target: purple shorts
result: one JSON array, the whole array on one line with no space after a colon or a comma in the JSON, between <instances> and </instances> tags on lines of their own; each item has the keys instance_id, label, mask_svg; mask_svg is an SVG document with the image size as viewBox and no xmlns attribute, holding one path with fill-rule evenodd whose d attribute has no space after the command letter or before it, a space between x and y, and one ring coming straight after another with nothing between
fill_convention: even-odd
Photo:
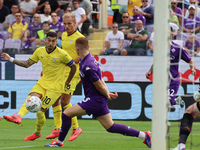
<instances>
[{"instance_id":1,"label":"purple shorts","mask_svg":"<svg viewBox=\"0 0 200 150\"><path fill-rule=\"evenodd\" d=\"M82 101L77 103L80 107L86 111L89 116L90 116L92 113L95 118L96 118L100 116L106 115L106 114L110 113L107 103L107 99L106 101L104 100L103 100L100 102L94 100L88 97L86 98Z\"/></svg>"},{"instance_id":2,"label":"purple shorts","mask_svg":"<svg viewBox=\"0 0 200 150\"><path fill-rule=\"evenodd\" d=\"M171 104L171 105L175 105L176 103L175 98L176 98L179 87L179 83L173 83L175 84L170 84L169 91L168 92L169 96L169 100Z\"/></svg>"}]
</instances>

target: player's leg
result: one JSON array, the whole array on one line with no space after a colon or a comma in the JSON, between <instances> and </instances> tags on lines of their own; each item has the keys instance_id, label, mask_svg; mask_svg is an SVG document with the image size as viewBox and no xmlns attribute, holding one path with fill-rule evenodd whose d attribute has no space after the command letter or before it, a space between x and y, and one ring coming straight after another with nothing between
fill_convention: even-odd
<instances>
[{"instance_id":1,"label":"player's leg","mask_svg":"<svg viewBox=\"0 0 200 150\"><path fill-rule=\"evenodd\" d=\"M57 93L49 91L46 91L45 96L42 97L41 99L42 103L42 107L41 110L37 112L36 128L34 133L32 135L28 136L25 139L24 137L24 141L31 141L36 139L40 137L41 135L41 131L44 124L46 120L45 113L45 111L49 109L50 105L51 107L61 95L61 93ZM42 94L44 95L44 93Z\"/></svg>"},{"instance_id":2,"label":"player's leg","mask_svg":"<svg viewBox=\"0 0 200 150\"><path fill-rule=\"evenodd\" d=\"M182 108L184 107L184 103L181 98L178 97L177 99L176 96L178 92L179 86L179 82L176 82L178 83L170 84L170 86L168 92L170 104L173 105L180 105L181 109Z\"/></svg>"},{"instance_id":3,"label":"player's leg","mask_svg":"<svg viewBox=\"0 0 200 150\"><path fill-rule=\"evenodd\" d=\"M64 146L64 140L70 129L72 123L72 119L74 116L78 116L85 115L87 114L85 110L84 110L77 104L75 104L75 105L67 109L66 108L62 114L62 124L61 131L57 140L53 140L52 143L45 145L45 147L59 147Z\"/></svg>"},{"instance_id":4,"label":"player's leg","mask_svg":"<svg viewBox=\"0 0 200 150\"><path fill-rule=\"evenodd\" d=\"M70 102L72 96L75 90L77 85L80 81L80 77L74 77L71 82L71 85L70 86L65 88L65 93L62 94L61 99L61 104L65 110L66 109L67 109L73 106L72 105ZM72 119L72 126L73 130L71 135L69 139L68 140L68 141L72 141L76 139L82 132L82 129L79 127L77 118L75 115Z\"/></svg>"},{"instance_id":5,"label":"player's leg","mask_svg":"<svg viewBox=\"0 0 200 150\"><path fill-rule=\"evenodd\" d=\"M107 114L102 116L100 116L96 118L108 132L115 133L119 133L127 136L131 136L141 138L146 145L150 148L151 148L151 138L150 131L146 131L146 132L139 131L128 126L123 124L117 124L113 122L112 118L110 113Z\"/></svg>"},{"instance_id":6,"label":"player's leg","mask_svg":"<svg viewBox=\"0 0 200 150\"><path fill-rule=\"evenodd\" d=\"M62 112L62 108L60 102L60 96L58 99L52 106L54 117L54 122L55 128L52 133L48 136L47 135L46 139L50 139L58 137L60 132L61 124L62 120L61 122Z\"/></svg>"},{"instance_id":7,"label":"player's leg","mask_svg":"<svg viewBox=\"0 0 200 150\"><path fill-rule=\"evenodd\" d=\"M10 122L17 123L15 124L20 124L21 122L21 118L29 112L26 108L25 105L27 99L31 96L36 96L40 98L41 100L42 95L38 93L32 91L34 91L33 89L36 87L34 86L29 94L23 104L20 108L18 112L19 113L16 113L12 115L5 115L3 116L5 120L6 120Z\"/></svg>"},{"instance_id":8,"label":"player's leg","mask_svg":"<svg viewBox=\"0 0 200 150\"><path fill-rule=\"evenodd\" d=\"M176 148L177 150L181 150L185 148L185 145L188 137L191 131L193 122L194 119L200 117L200 102L197 102L189 106L186 110L182 119L181 120L181 124L179 134L179 143L177 147Z\"/></svg>"}]
</instances>

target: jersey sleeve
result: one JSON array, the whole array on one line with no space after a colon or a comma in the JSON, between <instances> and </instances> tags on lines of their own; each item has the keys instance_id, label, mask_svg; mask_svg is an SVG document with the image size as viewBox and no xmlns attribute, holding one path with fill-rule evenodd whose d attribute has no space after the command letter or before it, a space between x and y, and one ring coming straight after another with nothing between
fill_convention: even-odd
<instances>
[{"instance_id":1,"label":"jersey sleeve","mask_svg":"<svg viewBox=\"0 0 200 150\"><path fill-rule=\"evenodd\" d=\"M72 66L74 61L73 60L70 55L66 52L64 50L63 54L62 59L61 61L71 67Z\"/></svg>"},{"instance_id":2,"label":"jersey sleeve","mask_svg":"<svg viewBox=\"0 0 200 150\"><path fill-rule=\"evenodd\" d=\"M11 27L11 24L8 29L8 32L10 33L14 32L13 31Z\"/></svg>"},{"instance_id":3,"label":"jersey sleeve","mask_svg":"<svg viewBox=\"0 0 200 150\"><path fill-rule=\"evenodd\" d=\"M183 49L180 50L182 50L181 59L185 61L185 62L189 62L191 59L190 55Z\"/></svg>"},{"instance_id":4,"label":"jersey sleeve","mask_svg":"<svg viewBox=\"0 0 200 150\"><path fill-rule=\"evenodd\" d=\"M32 60L35 64L36 63L39 61L38 54L38 49L36 49L32 56L28 59Z\"/></svg>"},{"instance_id":5,"label":"jersey sleeve","mask_svg":"<svg viewBox=\"0 0 200 150\"><path fill-rule=\"evenodd\" d=\"M91 82L95 82L99 80L100 79L101 80L96 71L94 70L88 66L86 67L85 68L85 73L90 80Z\"/></svg>"},{"instance_id":6,"label":"jersey sleeve","mask_svg":"<svg viewBox=\"0 0 200 150\"><path fill-rule=\"evenodd\" d=\"M25 21L25 24L22 29L24 31L27 29L28 25Z\"/></svg>"}]
</instances>

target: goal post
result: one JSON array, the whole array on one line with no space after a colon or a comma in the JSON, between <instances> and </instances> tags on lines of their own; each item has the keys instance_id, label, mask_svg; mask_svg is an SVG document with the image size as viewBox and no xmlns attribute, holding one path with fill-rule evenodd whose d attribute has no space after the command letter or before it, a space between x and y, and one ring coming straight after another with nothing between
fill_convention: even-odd
<instances>
[{"instance_id":1,"label":"goal post","mask_svg":"<svg viewBox=\"0 0 200 150\"><path fill-rule=\"evenodd\" d=\"M168 95L167 97L168 82L169 50L169 0L155 0L154 31L155 29L154 43L153 74L153 106L152 133L152 150L166 150L167 138L166 139L167 131L167 111Z\"/></svg>"}]
</instances>

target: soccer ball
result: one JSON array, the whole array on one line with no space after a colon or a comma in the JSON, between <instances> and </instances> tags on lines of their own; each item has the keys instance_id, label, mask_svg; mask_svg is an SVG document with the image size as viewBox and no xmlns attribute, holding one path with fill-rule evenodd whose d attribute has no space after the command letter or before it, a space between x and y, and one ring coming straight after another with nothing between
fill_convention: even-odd
<instances>
[{"instance_id":1,"label":"soccer ball","mask_svg":"<svg viewBox=\"0 0 200 150\"><path fill-rule=\"evenodd\" d=\"M40 110L42 106L42 102L41 102L40 98L39 98L36 96L32 96L27 99L25 104L26 108L29 112L34 112L32 113L39 111Z\"/></svg>"},{"instance_id":2,"label":"soccer ball","mask_svg":"<svg viewBox=\"0 0 200 150\"><path fill-rule=\"evenodd\" d=\"M193 96L194 100L198 102L200 101L200 93L198 91L194 93Z\"/></svg>"}]
</instances>

